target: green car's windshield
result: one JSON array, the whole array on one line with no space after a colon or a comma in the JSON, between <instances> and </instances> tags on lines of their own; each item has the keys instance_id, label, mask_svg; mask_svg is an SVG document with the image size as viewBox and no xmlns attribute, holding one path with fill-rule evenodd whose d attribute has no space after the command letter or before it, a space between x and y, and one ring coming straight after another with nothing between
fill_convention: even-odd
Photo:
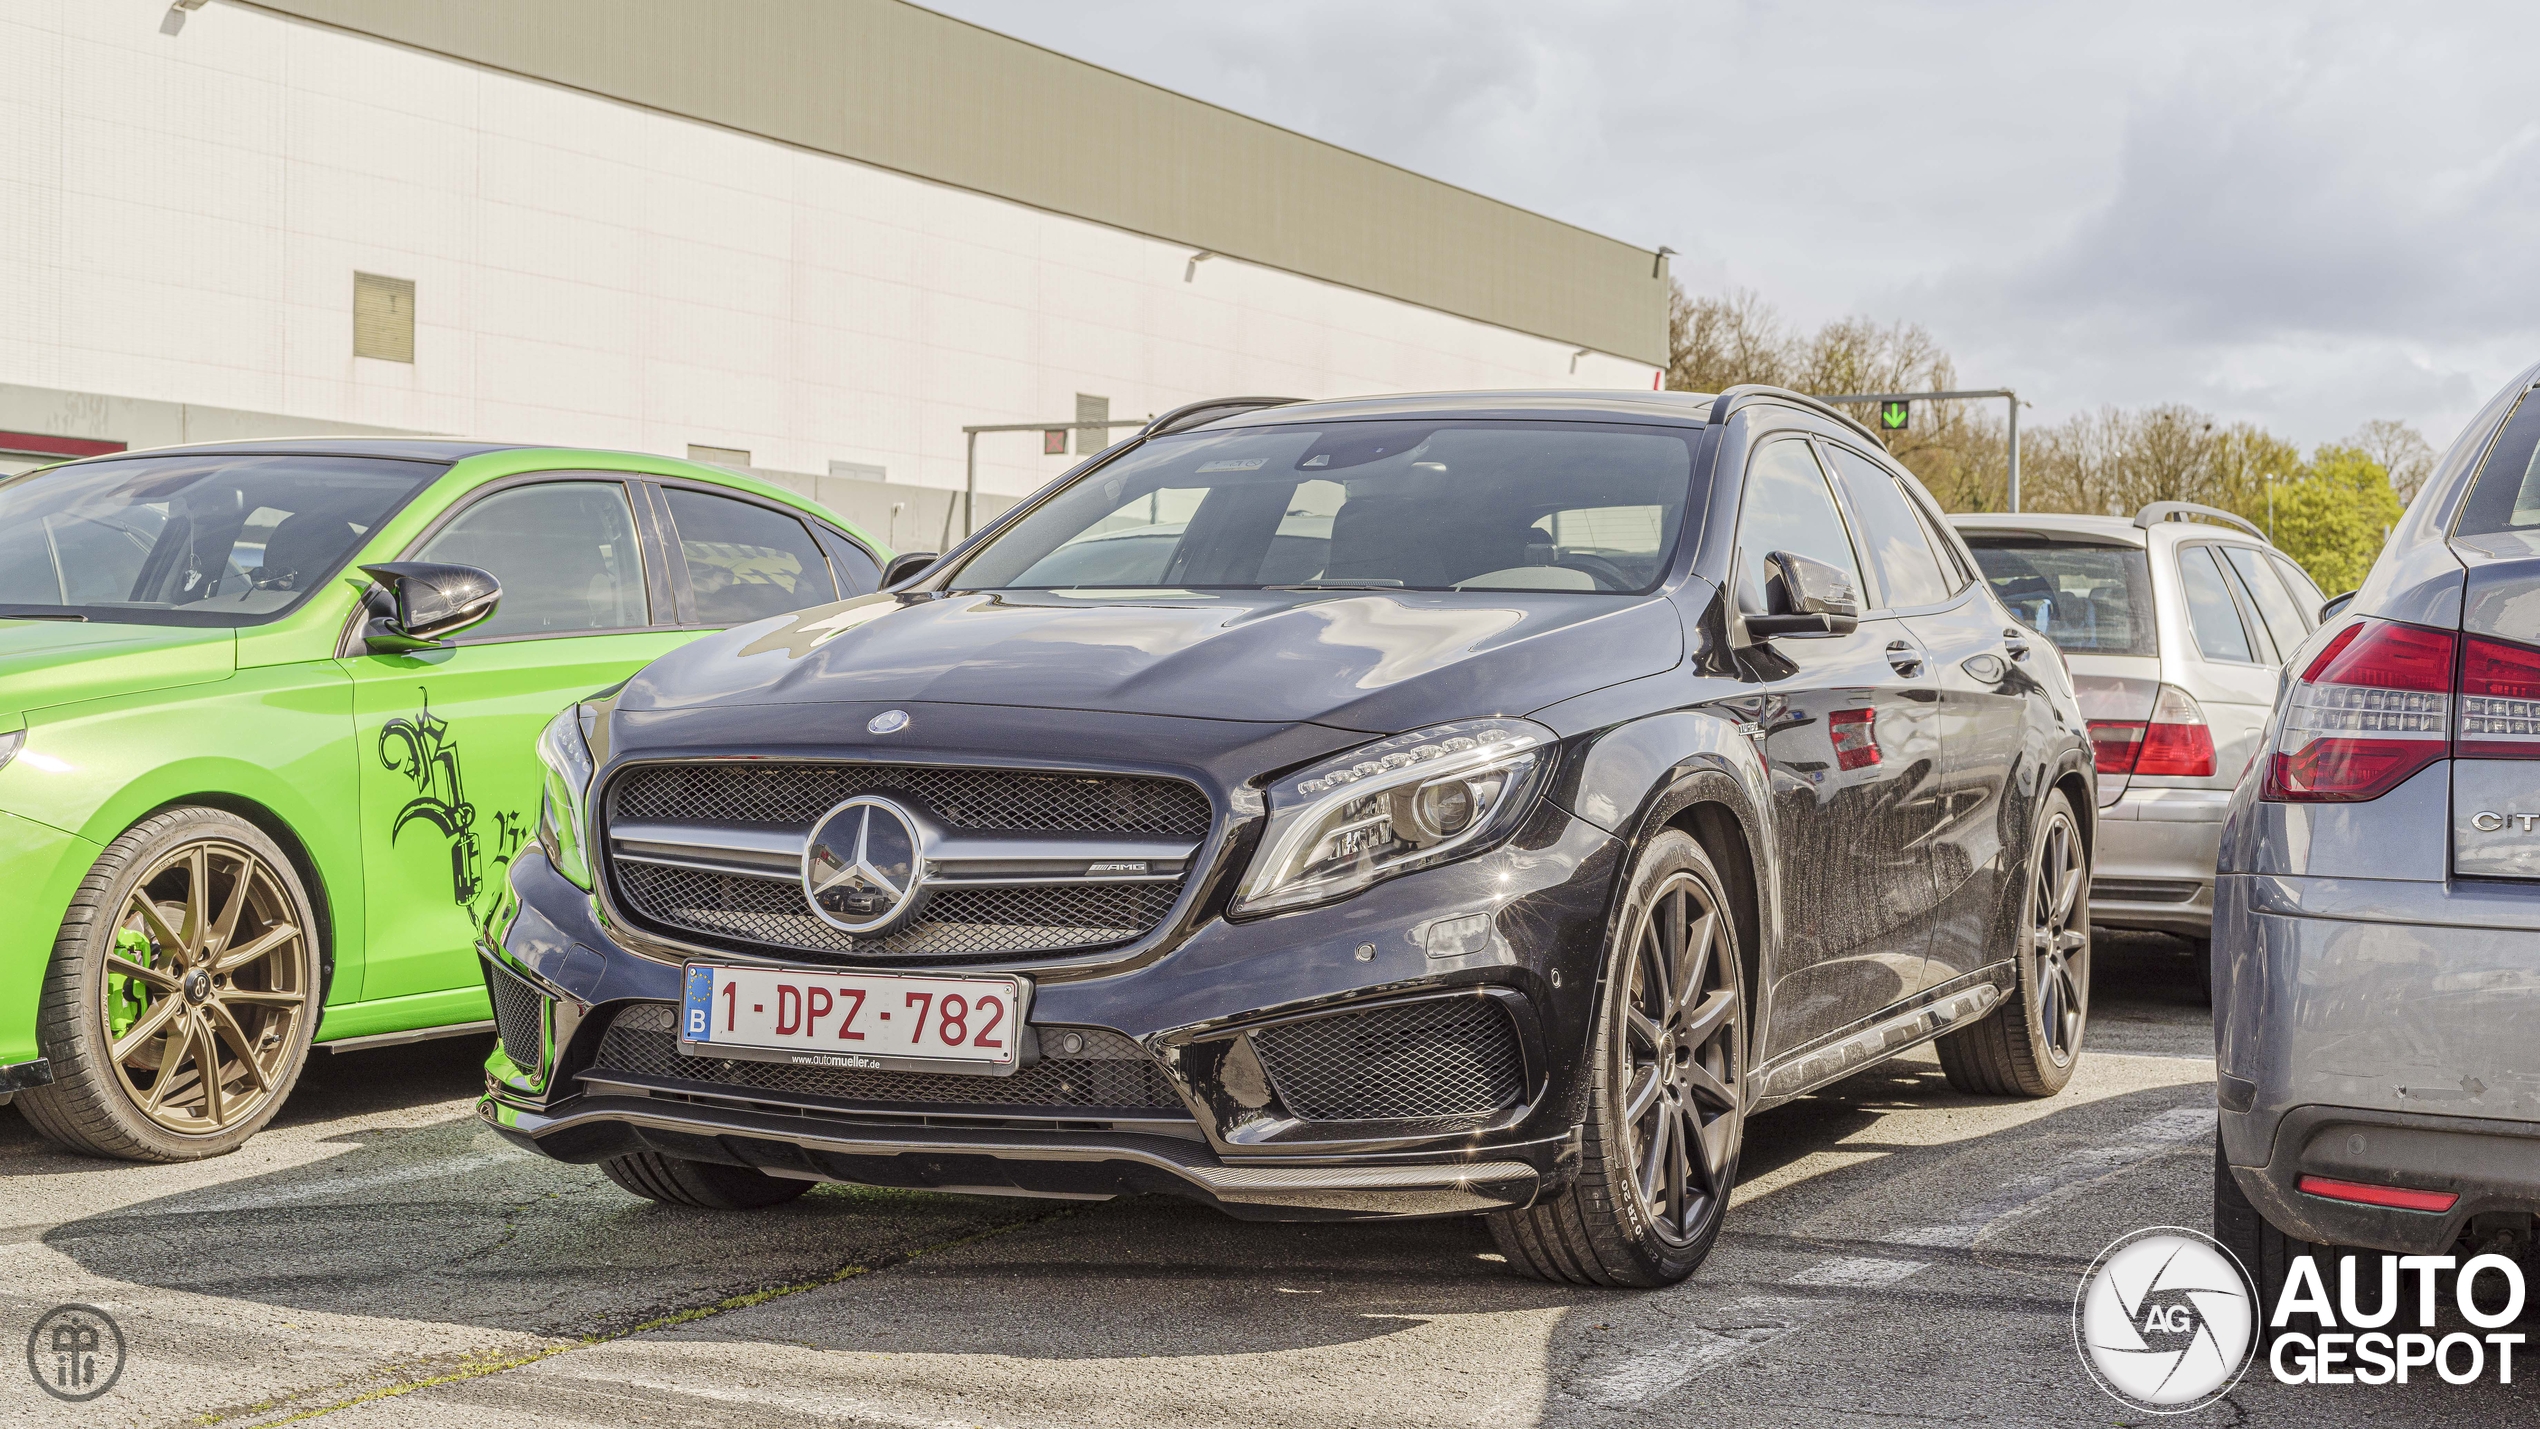
<instances>
[{"instance_id":1,"label":"green car's windshield","mask_svg":"<svg viewBox=\"0 0 2540 1429\"><path fill-rule=\"evenodd\" d=\"M49 468L0 484L0 618L68 618L165 625L241 626L261 623L292 609L339 570L378 525L448 467L441 463L326 455L199 454L99 460Z\"/></svg>"},{"instance_id":2,"label":"green car's windshield","mask_svg":"<svg viewBox=\"0 0 2540 1429\"><path fill-rule=\"evenodd\" d=\"M1160 437L1085 475L984 545L951 579L956 590L1060 590L1305 588L1618 593L1651 590L1663 575L1691 494L1691 432L1678 429L1583 423L1430 420L1271 426Z\"/></svg>"}]
</instances>

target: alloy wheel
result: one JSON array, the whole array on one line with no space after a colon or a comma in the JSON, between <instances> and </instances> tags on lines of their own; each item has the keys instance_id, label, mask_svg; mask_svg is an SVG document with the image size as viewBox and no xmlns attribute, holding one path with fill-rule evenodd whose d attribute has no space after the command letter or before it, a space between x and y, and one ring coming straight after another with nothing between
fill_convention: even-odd
<instances>
[{"instance_id":1,"label":"alloy wheel","mask_svg":"<svg viewBox=\"0 0 2540 1429\"><path fill-rule=\"evenodd\" d=\"M2078 1052L2086 1016L2090 950L2085 889L2087 866L2080 849L2078 831L2069 814L2057 807L2044 834L2033 873L2026 944L2034 965L2032 983L2037 990L2036 1010L2043 1049L2059 1066L2070 1063Z\"/></svg>"},{"instance_id":2,"label":"alloy wheel","mask_svg":"<svg viewBox=\"0 0 2540 1429\"><path fill-rule=\"evenodd\" d=\"M1641 1211L1662 1238L1678 1245L1693 1240L1724 1203L1742 1138L1744 1030L1729 924L1700 879L1678 872L1654 890L1635 932L1625 1001L1623 1106L1633 1191Z\"/></svg>"},{"instance_id":3,"label":"alloy wheel","mask_svg":"<svg viewBox=\"0 0 2540 1429\"><path fill-rule=\"evenodd\" d=\"M226 839L202 839L169 850L137 883L118 914L98 1008L106 1030L107 1057L136 1109L165 1130L188 1135L214 1134L256 1115L277 1092L308 1006L306 932L297 923L286 885L258 854Z\"/></svg>"}]
</instances>

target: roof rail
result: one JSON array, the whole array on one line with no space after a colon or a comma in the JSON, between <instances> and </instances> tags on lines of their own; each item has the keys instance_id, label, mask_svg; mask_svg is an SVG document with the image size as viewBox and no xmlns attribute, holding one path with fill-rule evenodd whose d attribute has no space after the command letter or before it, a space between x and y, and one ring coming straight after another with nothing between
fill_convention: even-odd
<instances>
[{"instance_id":1,"label":"roof rail","mask_svg":"<svg viewBox=\"0 0 2540 1429\"><path fill-rule=\"evenodd\" d=\"M1852 428L1885 449L1884 444L1873 431L1832 404L1795 391L1765 384L1742 384L1727 388L1715 397L1707 422L1714 425L1725 422L1736 409L1755 401L1771 400L1793 404Z\"/></svg>"},{"instance_id":2,"label":"roof rail","mask_svg":"<svg viewBox=\"0 0 2540 1429\"><path fill-rule=\"evenodd\" d=\"M1295 403L1305 399L1290 397L1253 396L1209 399L1191 403L1170 410L1155 418L1139 431L1139 437L1150 437L1184 430L1240 412Z\"/></svg>"},{"instance_id":3,"label":"roof rail","mask_svg":"<svg viewBox=\"0 0 2540 1429\"><path fill-rule=\"evenodd\" d=\"M2193 517L2217 520L2237 527L2254 537L2267 540L2265 533L2253 523L2238 515L2209 506L2188 502L2168 501L2148 504L2135 515L2132 522L2137 528L2148 529L2163 522Z\"/></svg>"}]
</instances>

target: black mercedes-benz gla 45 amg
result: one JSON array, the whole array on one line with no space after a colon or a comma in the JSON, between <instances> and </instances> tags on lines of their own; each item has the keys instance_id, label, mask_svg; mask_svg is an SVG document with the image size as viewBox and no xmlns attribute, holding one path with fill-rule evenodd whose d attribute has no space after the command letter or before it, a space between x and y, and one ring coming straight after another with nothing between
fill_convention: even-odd
<instances>
[{"instance_id":1,"label":"black mercedes-benz gla 45 amg","mask_svg":"<svg viewBox=\"0 0 2540 1429\"><path fill-rule=\"evenodd\" d=\"M549 774L540 841L510 866L516 898L483 947L500 1035L480 1113L506 1136L661 1202L736 1209L783 1202L817 1180L1071 1198L1168 1191L1259 1219L1485 1215L1512 1264L1567 1281L1652 1286L1688 1275L1718 1234L1749 1116L1933 1038L1952 1083L1988 1095L2048 1095L2071 1076L2087 1017L2093 764L2085 725L2055 647L2014 625L1926 494L1861 426L1798 394L1747 387L1722 394L1485 393L1187 408L1099 455L891 590L705 637L558 717L540 742Z\"/></svg>"}]
</instances>

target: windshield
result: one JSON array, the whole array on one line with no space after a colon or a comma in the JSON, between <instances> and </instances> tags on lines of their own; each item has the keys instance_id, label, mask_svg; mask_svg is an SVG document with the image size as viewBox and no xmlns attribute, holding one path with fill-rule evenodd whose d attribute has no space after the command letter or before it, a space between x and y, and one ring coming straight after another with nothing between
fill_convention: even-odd
<instances>
[{"instance_id":1,"label":"windshield","mask_svg":"<svg viewBox=\"0 0 2540 1429\"><path fill-rule=\"evenodd\" d=\"M2141 548L2000 540L1963 532L1992 590L2016 617L2069 653L2150 655L2157 654L2147 556Z\"/></svg>"},{"instance_id":2,"label":"windshield","mask_svg":"<svg viewBox=\"0 0 2540 1429\"><path fill-rule=\"evenodd\" d=\"M261 623L295 607L339 569L380 522L446 469L445 464L347 457L226 454L102 461L57 467L0 484L0 617L51 617L168 625L239 626Z\"/></svg>"},{"instance_id":3,"label":"windshield","mask_svg":"<svg viewBox=\"0 0 2540 1429\"><path fill-rule=\"evenodd\" d=\"M1277 426L1161 437L1082 477L984 546L952 579L956 589L1117 590L1373 589L1495 591L1642 592L1662 577L1690 494L1691 431L1593 424L1426 421Z\"/></svg>"}]
</instances>

